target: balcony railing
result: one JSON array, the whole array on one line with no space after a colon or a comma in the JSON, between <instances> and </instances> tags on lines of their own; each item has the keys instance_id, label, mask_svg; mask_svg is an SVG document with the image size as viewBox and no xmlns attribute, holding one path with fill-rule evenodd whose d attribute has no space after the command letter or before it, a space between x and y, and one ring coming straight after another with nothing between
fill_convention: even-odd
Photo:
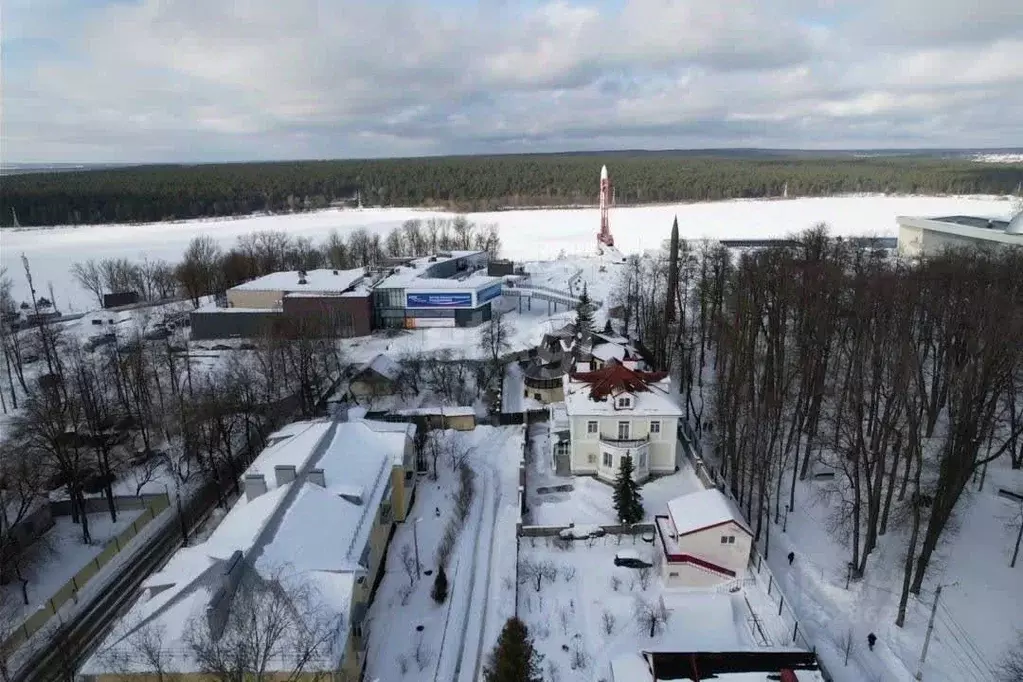
<instances>
[{"instance_id":1,"label":"balcony railing","mask_svg":"<svg viewBox=\"0 0 1023 682\"><path fill-rule=\"evenodd\" d=\"M600 437L601 442L618 447L639 447L648 443L649 441L649 436L645 436L637 438L621 438L602 433L601 432Z\"/></svg>"}]
</instances>

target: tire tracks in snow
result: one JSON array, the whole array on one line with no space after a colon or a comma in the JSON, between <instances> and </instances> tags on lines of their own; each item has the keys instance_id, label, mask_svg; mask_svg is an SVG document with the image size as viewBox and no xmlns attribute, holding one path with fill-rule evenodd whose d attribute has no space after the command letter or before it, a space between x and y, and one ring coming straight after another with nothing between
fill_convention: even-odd
<instances>
[{"instance_id":1,"label":"tire tracks in snow","mask_svg":"<svg viewBox=\"0 0 1023 682\"><path fill-rule=\"evenodd\" d=\"M480 498L481 509L474 542L472 570L456 661L451 682L458 682L462 673L469 627L474 605L479 613L479 634L474 655L475 660L473 664L466 667L474 672L470 680L476 680L475 676L480 667L489 601L492 562L495 549L497 512L499 508L501 497L498 472L491 462L480 461L481 467L487 482ZM486 556L484 591L482 595L482 603L476 604L476 579L479 572L480 536L489 527L490 541ZM492 495L493 499L489 509L489 526L487 524L488 511L486 501L488 492Z\"/></svg>"}]
</instances>

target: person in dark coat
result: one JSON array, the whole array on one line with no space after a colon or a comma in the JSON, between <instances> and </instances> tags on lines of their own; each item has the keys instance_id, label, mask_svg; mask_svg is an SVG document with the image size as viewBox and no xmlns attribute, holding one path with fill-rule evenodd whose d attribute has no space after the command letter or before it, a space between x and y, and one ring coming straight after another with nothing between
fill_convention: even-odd
<instances>
[{"instance_id":1,"label":"person in dark coat","mask_svg":"<svg viewBox=\"0 0 1023 682\"><path fill-rule=\"evenodd\" d=\"M788 562L790 566L793 562L795 557L794 552L789 552L787 556Z\"/></svg>"},{"instance_id":2,"label":"person in dark coat","mask_svg":"<svg viewBox=\"0 0 1023 682\"><path fill-rule=\"evenodd\" d=\"M867 638L869 649L872 651L876 643L877 638L875 634L872 632L868 634Z\"/></svg>"}]
</instances>

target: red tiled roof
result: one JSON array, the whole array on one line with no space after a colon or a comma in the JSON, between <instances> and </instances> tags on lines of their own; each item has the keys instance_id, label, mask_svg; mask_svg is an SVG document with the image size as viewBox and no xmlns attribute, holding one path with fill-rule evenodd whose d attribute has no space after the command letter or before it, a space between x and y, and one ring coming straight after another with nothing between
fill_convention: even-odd
<instances>
[{"instance_id":1,"label":"red tiled roof","mask_svg":"<svg viewBox=\"0 0 1023 682\"><path fill-rule=\"evenodd\" d=\"M667 376L667 372L648 372L632 370L617 362L613 362L600 369L595 371L571 374L571 379L589 384L591 388L590 398L595 401L600 401L612 393L621 392L629 392L633 393L646 392L650 390L648 384L657 382L662 380Z\"/></svg>"}]
</instances>

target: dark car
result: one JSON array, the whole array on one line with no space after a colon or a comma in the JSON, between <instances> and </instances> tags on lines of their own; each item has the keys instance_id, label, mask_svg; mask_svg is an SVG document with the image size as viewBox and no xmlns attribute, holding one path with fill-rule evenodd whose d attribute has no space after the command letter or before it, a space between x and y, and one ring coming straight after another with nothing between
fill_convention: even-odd
<instances>
[{"instance_id":1,"label":"dark car","mask_svg":"<svg viewBox=\"0 0 1023 682\"><path fill-rule=\"evenodd\" d=\"M653 567L652 563L642 558L638 553L628 550L624 550L617 553L614 559L614 565L620 567L639 569Z\"/></svg>"}]
</instances>

